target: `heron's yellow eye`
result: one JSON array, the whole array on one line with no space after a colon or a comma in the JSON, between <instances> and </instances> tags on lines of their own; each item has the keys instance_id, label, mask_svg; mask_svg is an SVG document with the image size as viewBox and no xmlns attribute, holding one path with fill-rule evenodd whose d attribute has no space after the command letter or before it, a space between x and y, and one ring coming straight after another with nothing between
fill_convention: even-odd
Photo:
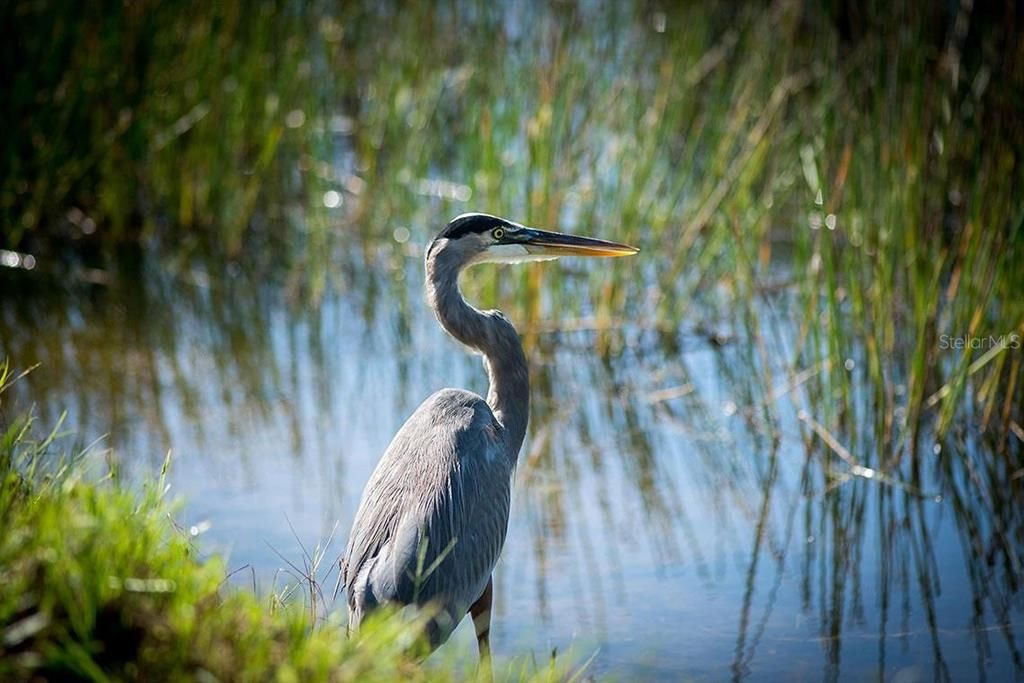
<instances>
[{"instance_id":1,"label":"heron's yellow eye","mask_svg":"<svg viewBox=\"0 0 1024 683\"><path fill-rule=\"evenodd\" d=\"M505 229L498 227L500 228L495 228L492 232L492 236L495 240L499 240L503 238L505 234Z\"/></svg>"}]
</instances>

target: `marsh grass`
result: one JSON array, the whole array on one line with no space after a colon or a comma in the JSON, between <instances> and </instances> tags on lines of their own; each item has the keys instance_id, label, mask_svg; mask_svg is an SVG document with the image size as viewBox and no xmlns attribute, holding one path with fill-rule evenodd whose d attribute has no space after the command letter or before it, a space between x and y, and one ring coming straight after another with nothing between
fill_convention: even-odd
<instances>
[{"instance_id":1,"label":"marsh grass","mask_svg":"<svg viewBox=\"0 0 1024 683\"><path fill-rule=\"evenodd\" d=\"M640 245L650 257L633 278L634 263L566 273L540 268L469 278L469 293L500 301L530 328L584 320L598 332L598 349L617 353L612 311L640 311L652 329L682 330L701 304L736 310L738 324L756 340L764 323L755 313L782 271L787 273L806 332L787 360L795 373L827 361L830 369L808 382L818 420L834 429L870 428L889 461L915 449L924 419L944 434L970 402L979 401L983 427L1008 439L1020 422L1021 354L940 353L939 336L1020 335L1024 322L1021 299L1023 135L1018 118L1024 68L998 13L963 5L946 7L872 6L859 16L839 7L780 0L768 6L701 5L654 12L638 7L497 7L481 3L334 6L264 2L255 9L235 2L200 8L181 3L142 3L113 14L80 7L60 12L48 3L15 3L12 10L24 33L49 28L50 41L20 41L17 54L25 64L11 84L5 112L18 131L6 146L0 206L6 247L68 254L112 268L111 246L126 241L165 242L175 261L229 258L258 273L283 272L297 300L317 302L329 286L351 286L368 259L399 275L408 245L424 243L447 215L479 207L544 226L579 227ZM873 388L855 405L849 359Z\"/></svg>"}]
</instances>

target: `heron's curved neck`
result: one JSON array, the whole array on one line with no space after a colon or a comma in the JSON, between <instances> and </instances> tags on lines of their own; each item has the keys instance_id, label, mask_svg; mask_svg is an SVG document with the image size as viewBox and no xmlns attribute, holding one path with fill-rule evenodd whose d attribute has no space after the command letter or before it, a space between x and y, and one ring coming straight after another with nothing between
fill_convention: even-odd
<instances>
[{"instance_id":1,"label":"heron's curved neck","mask_svg":"<svg viewBox=\"0 0 1024 683\"><path fill-rule=\"evenodd\" d=\"M458 287L458 275L465 264L459 259L434 251L428 258L426 264L427 275L426 280L428 300L443 328L461 343L478 351L484 356L486 369L490 383L487 401L495 415L505 429L509 457L515 462L525 435L529 414L529 379L527 362L517 333L511 323L498 311L481 311L466 303Z\"/></svg>"}]
</instances>

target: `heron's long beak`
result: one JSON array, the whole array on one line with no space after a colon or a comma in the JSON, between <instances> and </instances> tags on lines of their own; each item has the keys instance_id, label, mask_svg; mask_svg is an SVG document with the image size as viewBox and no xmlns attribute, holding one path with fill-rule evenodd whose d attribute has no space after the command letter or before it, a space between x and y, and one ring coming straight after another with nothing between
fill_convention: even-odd
<instances>
[{"instance_id":1,"label":"heron's long beak","mask_svg":"<svg viewBox=\"0 0 1024 683\"><path fill-rule=\"evenodd\" d=\"M592 238L528 228L519 231L516 235L516 241L522 245L530 254L541 255L549 255L553 257L571 255L595 257L617 257L634 255L640 252L638 248L624 244Z\"/></svg>"}]
</instances>

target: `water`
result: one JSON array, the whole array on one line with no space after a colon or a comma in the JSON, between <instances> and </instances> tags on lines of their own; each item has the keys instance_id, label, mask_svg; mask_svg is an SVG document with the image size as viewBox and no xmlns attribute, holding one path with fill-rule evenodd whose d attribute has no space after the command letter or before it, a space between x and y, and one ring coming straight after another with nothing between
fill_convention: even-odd
<instances>
[{"instance_id":1,"label":"water","mask_svg":"<svg viewBox=\"0 0 1024 683\"><path fill-rule=\"evenodd\" d=\"M868 479L816 441L799 411L814 408L782 366L799 318L784 293L761 301L761 342L733 318L699 305L679 330L648 329L622 311L623 326L600 333L583 325L541 320L522 326L531 364L534 400L529 433L520 459L508 538L495 577L494 649L500 656L530 651L542 662L552 650L591 662L591 673L629 679L854 679L931 680L935 677L1009 679L1022 673L1019 508L998 489L998 463L970 430L917 458L920 472L896 465ZM171 490L185 501L176 521L199 531L202 549L226 553L236 589L268 591L294 581L283 569L338 528L327 564L340 554L363 486L393 433L426 395L447 385L487 393L482 364L444 335L423 303L419 253L407 247L368 255L369 265L315 305L285 286L251 281L236 268L183 269L174 261L140 253L97 285L41 271L3 273L5 291L22 291L1 307L0 354L41 366L16 388L18 405L33 403L45 424L67 409L67 424L84 444L107 434L93 450L114 449L110 457L131 478L151 476L172 449ZM597 263L577 285L583 311L591 310L604 281ZM445 648L471 661L476 644L468 621ZM470 275L469 291L489 277L485 267ZM767 392L764 367L774 369ZM569 262L541 268L580 268Z\"/></svg>"}]
</instances>

